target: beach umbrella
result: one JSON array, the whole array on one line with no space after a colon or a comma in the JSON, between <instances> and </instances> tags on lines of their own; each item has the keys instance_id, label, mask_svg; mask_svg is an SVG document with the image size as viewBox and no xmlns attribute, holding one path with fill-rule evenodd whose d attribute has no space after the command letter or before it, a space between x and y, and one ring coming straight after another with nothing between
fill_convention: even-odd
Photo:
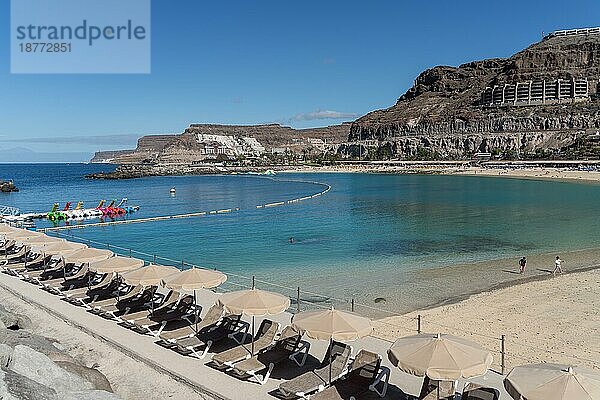
<instances>
[{"instance_id":1,"label":"beach umbrella","mask_svg":"<svg viewBox=\"0 0 600 400\"><path fill-rule=\"evenodd\" d=\"M536 364L514 367L504 380L504 385L507 391L514 400L600 400L600 372L583 368L549 363L547 364Z\"/></svg>"},{"instance_id":2,"label":"beach umbrella","mask_svg":"<svg viewBox=\"0 0 600 400\"><path fill-rule=\"evenodd\" d=\"M11 232L7 232L3 233L4 236L14 240L25 240L30 238L39 237L48 237L44 233L33 231L22 229L16 229L15 231Z\"/></svg>"},{"instance_id":3,"label":"beach umbrella","mask_svg":"<svg viewBox=\"0 0 600 400\"><path fill-rule=\"evenodd\" d=\"M110 250L106 250L93 248L83 248L79 250L62 255L63 261L63 275L66 275L66 270L65 266L70 263L74 264L81 265L87 264L89 270L89 265L92 263L104 260L113 257L114 253ZM89 279L88 282L89 285Z\"/></svg>"},{"instance_id":4,"label":"beach umbrella","mask_svg":"<svg viewBox=\"0 0 600 400\"><path fill-rule=\"evenodd\" d=\"M42 240L49 237L44 234L39 232L31 231L23 229L18 229L13 232L4 233L4 237L10 239L23 243L25 241L29 239L40 238L38 239ZM5 239L4 246L4 252L5 258L8 258L7 251L7 243Z\"/></svg>"},{"instance_id":5,"label":"beach umbrella","mask_svg":"<svg viewBox=\"0 0 600 400\"><path fill-rule=\"evenodd\" d=\"M74 242L63 241L61 242L49 242L36 244L32 245L33 251L40 252L44 255L44 269L46 269L46 262L45 260L48 255L54 257L63 257L68 254L87 248L87 246L83 244ZM64 258L63 261L64 264Z\"/></svg>"},{"instance_id":6,"label":"beach umbrella","mask_svg":"<svg viewBox=\"0 0 600 400\"><path fill-rule=\"evenodd\" d=\"M227 276L221 272L217 271L194 267L194 268L175 274L167 278L164 283L166 287L176 290L180 290L193 291L194 297L194 309L196 309L197 302L196 299L196 290L201 289L209 289L217 287L222 284L227 280ZM197 331L198 319L198 314L195 317Z\"/></svg>"},{"instance_id":7,"label":"beach umbrella","mask_svg":"<svg viewBox=\"0 0 600 400\"><path fill-rule=\"evenodd\" d=\"M123 273L135 270L144 266L144 261L139 259L120 256L119 255L103 260L94 262L89 264L89 270L100 274L111 273L117 273L115 274Z\"/></svg>"},{"instance_id":8,"label":"beach umbrella","mask_svg":"<svg viewBox=\"0 0 600 400\"><path fill-rule=\"evenodd\" d=\"M490 352L482 348L479 344L464 338L443 334L419 334L398 339L388 350L388 359L401 370L409 374L428 378L438 381L455 381L484 375L492 364L493 358ZM439 384L438 386L438 398L439 396Z\"/></svg>"},{"instance_id":9,"label":"beach umbrella","mask_svg":"<svg viewBox=\"0 0 600 400\"><path fill-rule=\"evenodd\" d=\"M329 345L332 349L332 341L353 341L371 334L374 329L369 319L353 313L337 310L333 306L329 309L325 310L304 312L294 315L292 319L292 326L304 333L310 338L320 340L329 340ZM332 355L330 351L329 370L329 382L331 385L331 373Z\"/></svg>"},{"instance_id":10,"label":"beach umbrella","mask_svg":"<svg viewBox=\"0 0 600 400\"><path fill-rule=\"evenodd\" d=\"M152 264L135 270L122 275L124 280L131 285L156 286L162 283L168 277L178 273L180 271L175 267Z\"/></svg>"},{"instance_id":11,"label":"beach umbrella","mask_svg":"<svg viewBox=\"0 0 600 400\"><path fill-rule=\"evenodd\" d=\"M65 263L82 264L89 264L95 262L104 260L114 256L113 252L109 250L98 249L92 248L82 248L82 249L63 255Z\"/></svg>"},{"instance_id":12,"label":"beach umbrella","mask_svg":"<svg viewBox=\"0 0 600 400\"><path fill-rule=\"evenodd\" d=\"M255 316L262 316L274 315L282 313L290 307L290 298L277 293L256 289L253 284L252 289L233 292L224 294L218 299L217 304L223 307L226 312L237 315L242 314L252 317L252 333L251 356L254 352L255 328Z\"/></svg>"},{"instance_id":13,"label":"beach umbrella","mask_svg":"<svg viewBox=\"0 0 600 400\"><path fill-rule=\"evenodd\" d=\"M89 264L89 271L101 274L115 274L115 279L119 279L119 274L135 270L143 267L145 261L135 258L125 257L116 255L118 256L111 257L104 260L94 262ZM117 294L117 299L119 298L119 294Z\"/></svg>"},{"instance_id":14,"label":"beach umbrella","mask_svg":"<svg viewBox=\"0 0 600 400\"><path fill-rule=\"evenodd\" d=\"M25 245L33 246L34 245L39 245L50 244L60 242L65 242L65 239L58 238L50 236L42 235L44 236L36 236L19 239L17 241Z\"/></svg>"},{"instance_id":15,"label":"beach umbrella","mask_svg":"<svg viewBox=\"0 0 600 400\"><path fill-rule=\"evenodd\" d=\"M88 247L84 244L73 242L64 241L62 242L55 242L37 243L32 245L32 249L43 253L46 255L59 256L63 256Z\"/></svg>"},{"instance_id":16,"label":"beach umbrella","mask_svg":"<svg viewBox=\"0 0 600 400\"><path fill-rule=\"evenodd\" d=\"M149 265L127 273L123 275L123 279L129 284L133 286L139 285L144 286L157 286L163 283L164 280L173 275L179 273L179 269L172 266L166 266L154 264ZM152 300L151 305L151 310L154 311L154 303Z\"/></svg>"}]
</instances>

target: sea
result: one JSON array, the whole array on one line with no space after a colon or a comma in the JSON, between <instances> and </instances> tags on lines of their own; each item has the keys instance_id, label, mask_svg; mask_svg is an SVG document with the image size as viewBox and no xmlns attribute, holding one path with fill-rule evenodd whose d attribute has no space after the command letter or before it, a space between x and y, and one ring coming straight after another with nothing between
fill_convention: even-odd
<instances>
[{"instance_id":1,"label":"sea","mask_svg":"<svg viewBox=\"0 0 600 400\"><path fill-rule=\"evenodd\" d=\"M258 287L286 293L295 298L299 287L301 302L347 305L354 301L356 309L404 312L441 303L522 278L515 272L520 256L534 257L600 249L600 185L557 181L527 180L495 177L342 173L280 173L275 176L237 175L175 176L153 177L125 180L93 180L84 178L85 174L115 169L109 164L0 164L0 179L12 179L21 191L17 193L0 193L0 206L18 207L22 213L49 211L55 202L64 207L65 203L83 201L86 207L95 207L99 201L128 199L128 204L140 206L138 212L116 220L146 218L227 209L232 212L186 218L112 225L98 219L70 223L72 227L102 222L99 226L65 230L52 233L150 261L187 268L191 265L217 269L228 274L227 290L250 286L253 276ZM38 220L37 228L54 227L49 221ZM288 202L323 192L329 188L323 195L296 202ZM271 207L256 207L280 202L285 204ZM529 274L544 274L543 268Z\"/></svg>"}]
</instances>

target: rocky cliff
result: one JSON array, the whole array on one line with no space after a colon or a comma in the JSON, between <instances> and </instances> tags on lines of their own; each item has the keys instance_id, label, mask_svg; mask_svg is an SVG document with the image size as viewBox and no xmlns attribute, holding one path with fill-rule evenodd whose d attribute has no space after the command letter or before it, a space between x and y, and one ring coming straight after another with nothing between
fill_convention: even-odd
<instances>
[{"instance_id":1,"label":"rocky cliff","mask_svg":"<svg viewBox=\"0 0 600 400\"><path fill-rule=\"evenodd\" d=\"M458 67L438 66L425 71L416 78L414 85L392 107L372 112L356 120L351 127L350 141L378 141L377 146L388 146L398 157L412 157L423 151L436 154L442 157L461 157L477 151L492 152L496 150L533 151L546 148L569 147L575 143L578 131L592 130L600 127L600 102L598 98L598 79L600 75L600 33L549 37L506 59L492 59L467 63ZM563 82L556 100L537 99L530 86L538 84L549 93L559 79ZM485 104L482 98L486 90L498 104ZM586 82L580 92L575 92L575 82ZM517 103L517 94L527 101ZM511 89L514 97L508 97Z\"/></svg>"},{"instance_id":2,"label":"rocky cliff","mask_svg":"<svg viewBox=\"0 0 600 400\"><path fill-rule=\"evenodd\" d=\"M111 162L119 164L156 163L189 163L206 158L202 153L203 145L197 141L198 134L254 137L264 146L267 152L280 148L288 148L292 151L301 152L312 147L305 139L320 139L329 144L341 143L347 140L350 130L350 123L319 128L301 129L295 129L277 124L247 125L191 124L183 133L176 135L151 135L140 138L136 149L113 155ZM97 154L93 160L103 158L103 154Z\"/></svg>"}]
</instances>

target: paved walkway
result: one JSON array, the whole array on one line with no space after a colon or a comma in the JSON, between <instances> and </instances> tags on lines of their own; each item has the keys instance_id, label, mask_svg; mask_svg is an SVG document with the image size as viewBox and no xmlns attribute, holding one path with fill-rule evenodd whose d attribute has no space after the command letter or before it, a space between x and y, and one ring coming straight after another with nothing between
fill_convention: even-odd
<instances>
[{"instance_id":1,"label":"paved walkway","mask_svg":"<svg viewBox=\"0 0 600 400\"><path fill-rule=\"evenodd\" d=\"M202 393L207 397L217 399L275 399L269 392L275 390L284 377L290 378L303 371L290 362L288 368L275 369L271 379L264 385L240 380L206 365L210 360L210 354L203 360L183 356L155 344L155 339L147 335L141 335L88 312L84 309L63 301L59 297L46 292L28 283L0 272L0 285L32 304L36 305L85 332L110 344L130 356L172 376ZM368 337L352 343L354 353L363 348L379 353L383 356L384 364L391 368L390 387L387 399L400 399L402 393L417 395L423 380L406 374L391 366L385 354L391 343L372 337ZM311 344L310 356L305 369L314 366L323 356L328 343L309 340ZM483 377L471 380L477 383L498 388L502 388L502 376L494 372L490 372ZM204 306L204 311L212 305L219 295L209 291L198 292L198 303ZM284 313L271 318L283 326L289 325L292 314ZM501 400L511 398L502 390ZM260 324L261 319L257 319L256 326ZM285 369L286 374L280 373Z\"/></svg>"}]
</instances>

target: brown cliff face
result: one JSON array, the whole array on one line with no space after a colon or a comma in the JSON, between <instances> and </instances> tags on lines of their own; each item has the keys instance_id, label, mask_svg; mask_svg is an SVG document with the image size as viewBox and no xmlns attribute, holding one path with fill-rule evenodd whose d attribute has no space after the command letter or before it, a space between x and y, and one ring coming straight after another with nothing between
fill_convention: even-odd
<instances>
[{"instance_id":1,"label":"brown cliff face","mask_svg":"<svg viewBox=\"0 0 600 400\"><path fill-rule=\"evenodd\" d=\"M192 124L182 134L174 135L152 135L139 138L137 149L120 153L111 151L112 163L121 164L160 163L173 163L186 164L205 158L200 151L204 148L197 140L197 134L211 134L231 136L244 136L253 137L261 143L269 153L273 148L286 148L299 153L310 148L303 139L310 138L323 140L330 144L337 144L347 140L350 130L350 123L319 128L295 129L277 124L251 125ZM100 152L94 159L108 158L105 153Z\"/></svg>"},{"instance_id":2,"label":"brown cliff face","mask_svg":"<svg viewBox=\"0 0 600 400\"><path fill-rule=\"evenodd\" d=\"M428 70L418 76L413 87L400 97L395 105L387 109L371 112L352 123L350 140L371 140L399 142L397 156L412 156L411 152L401 150L415 141L428 141L432 143L431 151L441 154L459 154L464 150L462 146L447 143L461 143L465 140L482 151L489 151L493 146L486 143L493 142L502 149L533 148L561 143L565 145L564 136L572 138L566 132L596 128L600 127L600 101L596 100L600 73L600 34L549 37L506 59L493 59L468 63L457 67L438 66ZM521 106L486 107L482 105L482 94L486 88L521 82L562 79L571 80L579 78L587 79L589 94L588 98L575 101L563 101L559 104L544 104Z\"/></svg>"}]
</instances>

